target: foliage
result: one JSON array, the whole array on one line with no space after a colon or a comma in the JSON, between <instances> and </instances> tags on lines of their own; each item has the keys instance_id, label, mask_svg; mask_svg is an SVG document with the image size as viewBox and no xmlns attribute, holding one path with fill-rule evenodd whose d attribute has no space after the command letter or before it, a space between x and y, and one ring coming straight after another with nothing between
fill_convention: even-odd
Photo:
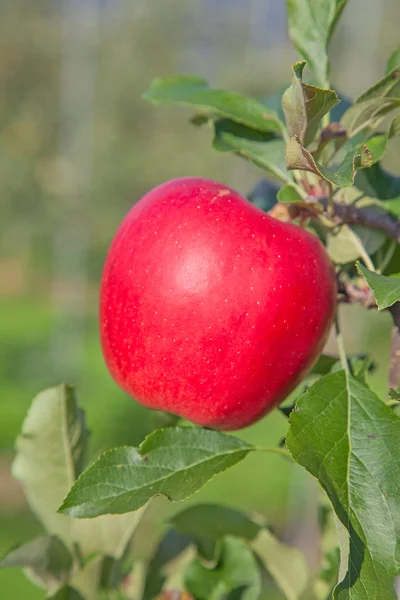
<instances>
[{"instance_id":1,"label":"foliage","mask_svg":"<svg viewBox=\"0 0 400 600\"><path fill-rule=\"evenodd\" d=\"M23 486L31 507L45 529L44 535L8 553L0 567L19 566L53 598L131 598L138 600L167 597L174 589L180 597L198 600L259 599L267 573L288 600L347 600L395 600L394 579L400 571L400 488L398 480L400 427L397 390L390 390L390 398L380 398L368 387L369 358L346 356L338 322L336 331L341 358L321 356L308 377L311 385L290 411L285 448L268 448L252 445L230 435L177 423L151 433L139 447L113 448L84 470L88 432L72 388L62 386L42 392L33 402L18 439L14 473ZM331 121L331 112L339 102L338 94L329 87L328 45L347 0L287 0L289 34L302 60L294 64L292 83L281 95L282 111L276 111L268 104L235 92L211 88L204 79L188 74L156 79L144 97L157 105L181 105L194 109L193 125L211 127L213 149L250 160L272 180L265 189L274 196L267 207L312 230L324 242L337 270L340 293L346 302L358 301L382 310L400 303L400 264L393 261L400 238L398 225L400 180L386 171L381 162L400 129L399 116L382 127L383 119L399 108L400 51L397 47L389 58L385 75L346 108L338 121ZM146 507L157 494L176 502L187 498L217 474L243 460L250 453L270 451L305 468L326 492L322 505L326 523L336 523L337 534L332 545L324 544L327 527L322 532L323 557L316 578L310 573L300 552L279 540L265 522L227 506L195 505L170 518L166 533L145 565L140 564L132 544ZM311 84L302 80L306 65L311 70Z\"/></svg>"},{"instance_id":2,"label":"foliage","mask_svg":"<svg viewBox=\"0 0 400 600\"><path fill-rule=\"evenodd\" d=\"M205 429L176 427L158 430L149 435L137 450L133 448L117 448L102 455L75 484L60 510L75 517L91 517L110 512L115 513L123 513L140 508L156 495L161 494L173 501L182 500L188 497L205 484L213 475L223 471L243 459L252 448L246 443L218 432ZM96 498L94 501L92 488L96 489ZM87 505L84 498L88 498Z\"/></svg>"},{"instance_id":3,"label":"foliage","mask_svg":"<svg viewBox=\"0 0 400 600\"><path fill-rule=\"evenodd\" d=\"M361 264L358 263L357 267L360 272L365 278L369 286L372 290L379 310L387 308L391 306L396 302L400 301L400 280L398 276L394 276L386 277L375 272L371 271Z\"/></svg>"},{"instance_id":4,"label":"foliage","mask_svg":"<svg viewBox=\"0 0 400 600\"><path fill-rule=\"evenodd\" d=\"M347 531L342 540L342 560L348 573L335 590L335 598L373 598L394 599L393 578L399 567L397 560L400 540L400 489L395 474L400 457L397 449L400 432L400 419L366 385L348 373L340 372L322 377L296 402L296 411L291 415L287 444L293 458L317 478L328 495L338 519Z\"/></svg>"}]
</instances>

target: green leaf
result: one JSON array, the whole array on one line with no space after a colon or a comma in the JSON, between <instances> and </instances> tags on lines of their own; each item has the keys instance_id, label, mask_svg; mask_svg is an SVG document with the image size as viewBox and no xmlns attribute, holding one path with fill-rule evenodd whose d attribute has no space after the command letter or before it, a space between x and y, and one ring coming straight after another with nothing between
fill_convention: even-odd
<instances>
[{"instance_id":1,"label":"green leaf","mask_svg":"<svg viewBox=\"0 0 400 600\"><path fill-rule=\"evenodd\" d=\"M258 600L261 592L261 577L256 560L252 552L242 540L227 536L222 542L221 559L215 567L210 569L202 563L199 559L195 559L189 566L185 574L185 588L198 600L218 600L238 588L244 588L240 598L244 600Z\"/></svg>"},{"instance_id":2,"label":"green leaf","mask_svg":"<svg viewBox=\"0 0 400 600\"><path fill-rule=\"evenodd\" d=\"M313 141L323 116L328 113L336 105L340 102L337 94L335 91L314 87L303 82L302 77L303 69L307 62L303 61L294 64L292 68L294 73L291 86L284 93L282 99L282 106L285 117L288 130L290 136L297 136L306 147Z\"/></svg>"},{"instance_id":3,"label":"green leaf","mask_svg":"<svg viewBox=\"0 0 400 600\"><path fill-rule=\"evenodd\" d=\"M394 576L399 569L400 515L400 481L397 475L400 465L400 451L398 442L400 434L400 419L364 384L341 371L334 374L327 375L315 383L297 402L296 409L290 416L287 445L295 460L317 478L329 497L337 516L347 531L348 537L348 571L344 579L337 586L334 593L335 600L370 600L375 597L381 600L394 600L396 596L393 588Z\"/></svg>"},{"instance_id":4,"label":"green leaf","mask_svg":"<svg viewBox=\"0 0 400 600\"><path fill-rule=\"evenodd\" d=\"M18 547L7 554L0 563L0 568L13 567L20 567L24 569L29 577L37 584L51 592L67 581L72 567L72 556L62 542L56 536L42 536L28 542Z\"/></svg>"},{"instance_id":5,"label":"green leaf","mask_svg":"<svg viewBox=\"0 0 400 600\"><path fill-rule=\"evenodd\" d=\"M387 276L394 275L398 275L399 271L400 259L400 245L396 244L395 247L394 253L387 266L385 266L384 270L384 274Z\"/></svg>"},{"instance_id":6,"label":"green leaf","mask_svg":"<svg viewBox=\"0 0 400 600\"><path fill-rule=\"evenodd\" d=\"M21 482L31 508L49 532L57 535L67 543L71 541L71 524L69 519L57 513L58 507L82 469L88 436L83 413L77 406L74 391L69 387L63 385L42 391L33 401L23 424L21 433L17 440L17 454L12 467L13 475Z\"/></svg>"},{"instance_id":7,"label":"green leaf","mask_svg":"<svg viewBox=\"0 0 400 600\"><path fill-rule=\"evenodd\" d=\"M382 310L391 306L397 301L400 301L400 276L391 276L389 277L372 272L360 263L357 263L357 268L361 274L366 280L373 293L378 306L378 310Z\"/></svg>"},{"instance_id":8,"label":"green leaf","mask_svg":"<svg viewBox=\"0 0 400 600\"><path fill-rule=\"evenodd\" d=\"M362 383L366 383L366 378L367 374L374 371L375 365L369 355L358 355L348 358L348 363L350 370L351 374ZM331 369L330 373L334 373L341 370L340 359Z\"/></svg>"},{"instance_id":9,"label":"green leaf","mask_svg":"<svg viewBox=\"0 0 400 600\"><path fill-rule=\"evenodd\" d=\"M329 65L327 50L329 42L338 20L348 0L319 0L315 2L308 0L287 0L289 34L297 51L307 62L314 75L316 83L321 87L327 87Z\"/></svg>"},{"instance_id":10,"label":"green leaf","mask_svg":"<svg viewBox=\"0 0 400 600\"><path fill-rule=\"evenodd\" d=\"M343 264L354 261L360 258L364 249L370 254L374 253L385 243L386 237L383 232L365 226L357 225L350 226L343 225L335 231L330 231L327 235L326 245L328 253L333 261L338 264Z\"/></svg>"},{"instance_id":11,"label":"green leaf","mask_svg":"<svg viewBox=\"0 0 400 600\"><path fill-rule=\"evenodd\" d=\"M59 536L71 550L77 543L84 558L94 551L119 558L124 552L139 522L142 512L121 516L105 516L93 521L77 521L56 512L58 508L81 471L88 438L83 412L78 408L74 392L71 388L63 385L43 391L34 399L22 427L22 431L17 441L17 453L13 466L13 474L23 485L29 504L49 532Z\"/></svg>"},{"instance_id":12,"label":"green leaf","mask_svg":"<svg viewBox=\"0 0 400 600\"><path fill-rule=\"evenodd\" d=\"M359 355L361 356L356 356L349 359L350 370L353 376L357 379L362 383L366 384L367 375L375 370L375 365L370 356L368 355Z\"/></svg>"},{"instance_id":13,"label":"green leaf","mask_svg":"<svg viewBox=\"0 0 400 600\"><path fill-rule=\"evenodd\" d=\"M340 559L339 548L337 548L325 554L323 560L322 567L315 580L313 583L313 590L315 595L318 600L331 600L332 596L331 594L333 589L334 588L338 578L339 565Z\"/></svg>"},{"instance_id":14,"label":"green leaf","mask_svg":"<svg viewBox=\"0 0 400 600\"><path fill-rule=\"evenodd\" d=\"M232 536L240 538L249 542L251 547L260 558L263 565L289 600L297 600L306 588L308 577L308 570L303 556L299 551L280 542L262 525L239 510L219 505L204 504L191 507L172 517L171 523L179 532L197 539L201 537L216 541L226 536ZM287 569L289 563L292 568Z\"/></svg>"},{"instance_id":15,"label":"green leaf","mask_svg":"<svg viewBox=\"0 0 400 600\"><path fill-rule=\"evenodd\" d=\"M356 170L371 166L372 162L371 153L368 148L368 144L359 144L354 148L349 149L340 165L331 167L324 167L315 160L310 152L305 149L297 138L293 137L289 142L286 149L286 161L287 169L292 170L303 170L312 172L329 182L339 187L347 187L353 185Z\"/></svg>"},{"instance_id":16,"label":"green leaf","mask_svg":"<svg viewBox=\"0 0 400 600\"><path fill-rule=\"evenodd\" d=\"M318 517L320 533L320 542L321 560L317 577L312 581L311 586L314 592L315 600L327 600L332 598L332 592L338 580L339 567L340 561L340 553L338 543L338 532L337 525L343 527L336 517L331 504L326 494L323 494L318 508Z\"/></svg>"},{"instance_id":17,"label":"green leaf","mask_svg":"<svg viewBox=\"0 0 400 600\"><path fill-rule=\"evenodd\" d=\"M125 515L108 515L89 520L88 522L92 525L92 530L86 531L86 535L92 537L103 555L100 568L100 574L96 581L100 579L101 589L108 590L115 590L119 588L128 572L132 572L134 565L134 556L132 544L137 527L142 517L145 507L133 513L129 513ZM107 540L106 543L95 534L95 528L100 529L100 534ZM120 526L125 526L125 531L118 530ZM85 523L88 521L80 520L79 523ZM112 530L113 526L116 532Z\"/></svg>"},{"instance_id":18,"label":"green leaf","mask_svg":"<svg viewBox=\"0 0 400 600\"><path fill-rule=\"evenodd\" d=\"M153 429L157 429L169 427L174 427L178 425L181 419L178 415L174 415L165 411L155 410L152 415L153 425Z\"/></svg>"},{"instance_id":19,"label":"green leaf","mask_svg":"<svg viewBox=\"0 0 400 600\"><path fill-rule=\"evenodd\" d=\"M193 541L190 537L177 532L173 530L169 530L162 538L154 554L149 562L147 569L144 588L141 600L152 600L160 593L167 578L165 573L167 565L181 555Z\"/></svg>"},{"instance_id":20,"label":"green leaf","mask_svg":"<svg viewBox=\"0 0 400 600\"><path fill-rule=\"evenodd\" d=\"M343 151L350 153L362 147L367 148L370 160L370 166L382 160L387 150L389 141L393 138L400 135L400 117L398 116L393 119L385 133L377 133L373 135L367 140L365 140L365 134L361 132L356 136L346 142L342 147Z\"/></svg>"},{"instance_id":21,"label":"green leaf","mask_svg":"<svg viewBox=\"0 0 400 600\"><path fill-rule=\"evenodd\" d=\"M397 64L391 64L391 70L380 80L358 97L352 106L343 115L341 122L347 131L348 137L352 137L356 131L361 131L367 127L376 127L382 117L400 106L400 101L396 94L393 98L388 97L389 93L393 90L399 81L400 75L400 61ZM393 63L397 60L397 54L393 53Z\"/></svg>"},{"instance_id":22,"label":"green leaf","mask_svg":"<svg viewBox=\"0 0 400 600\"><path fill-rule=\"evenodd\" d=\"M377 97L353 104L343 115L341 122L346 131L349 138L353 137L357 133L363 131L369 127L376 128L383 117L387 114L400 107L400 98L395 98Z\"/></svg>"},{"instance_id":23,"label":"green leaf","mask_svg":"<svg viewBox=\"0 0 400 600\"><path fill-rule=\"evenodd\" d=\"M400 400L400 392L397 391L391 388L390 387L389 393L389 397L395 400Z\"/></svg>"},{"instance_id":24,"label":"green leaf","mask_svg":"<svg viewBox=\"0 0 400 600\"><path fill-rule=\"evenodd\" d=\"M387 150L388 143L392 138L400 135L400 115L392 120L386 133L379 133L374 135L370 137L366 143L371 156L371 163L374 164L380 161L384 156ZM345 150L346 145L342 146Z\"/></svg>"},{"instance_id":25,"label":"green leaf","mask_svg":"<svg viewBox=\"0 0 400 600\"><path fill-rule=\"evenodd\" d=\"M339 362L338 358L331 356L322 354L319 357L313 367L309 373L309 375L325 375L331 372L331 369Z\"/></svg>"},{"instance_id":26,"label":"green leaf","mask_svg":"<svg viewBox=\"0 0 400 600\"><path fill-rule=\"evenodd\" d=\"M48 598L48 600L85 600L85 598L76 590L72 587L67 585L59 589L55 594Z\"/></svg>"},{"instance_id":27,"label":"green leaf","mask_svg":"<svg viewBox=\"0 0 400 600\"><path fill-rule=\"evenodd\" d=\"M131 544L146 507L144 507L135 512L122 515L114 515L108 514L89 521L87 520L73 521L73 534L75 542L79 544L85 556L86 554L97 551L104 555L108 555L120 560L127 552Z\"/></svg>"},{"instance_id":28,"label":"green leaf","mask_svg":"<svg viewBox=\"0 0 400 600\"><path fill-rule=\"evenodd\" d=\"M371 197L375 197L383 201L395 198L400 196L400 177L397 177L388 172L382 167L379 162L371 167L362 171L357 174L356 183L357 187Z\"/></svg>"},{"instance_id":29,"label":"green leaf","mask_svg":"<svg viewBox=\"0 0 400 600\"><path fill-rule=\"evenodd\" d=\"M365 383L365 379L367 374L375 369L375 366L371 358L368 354L360 354L348 358L351 371L354 377ZM339 371L341 369L340 360L332 356L326 355L321 355L308 375L314 376L315 375L320 376Z\"/></svg>"},{"instance_id":30,"label":"green leaf","mask_svg":"<svg viewBox=\"0 0 400 600\"><path fill-rule=\"evenodd\" d=\"M161 593L157 598L151 600L194 600L192 596L186 592L185 591L181 591L181 589L167 589L167 590ZM227 600L231 600L228 597ZM182 586L177 586L180 587Z\"/></svg>"},{"instance_id":31,"label":"green leaf","mask_svg":"<svg viewBox=\"0 0 400 600\"><path fill-rule=\"evenodd\" d=\"M282 98L284 93L287 89L288 85L286 85L273 94L263 98L261 98L261 102L268 108L275 112L278 116L279 119L283 122L285 119L284 114L282 108ZM342 117L345 111L351 106L351 102L344 96L337 92L340 103L335 105L332 110L330 116L332 122L338 122Z\"/></svg>"},{"instance_id":32,"label":"green leaf","mask_svg":"<svg viewBox=\"0 0 400 600\"><path fill-rule=\"evenodd\" d=\"M155 104L163 104L167 105L176 104L190 107L208 112L214 117L226 117L261 132L273 132L280 135L285 127L279 120L276 114L257 100L244 96L239 93L222 90L211 89L206 80L195 76L185 75L176 75L170 77L158 78L153 81L149 91L143 97Z\"/></svg>"},{"instance_id":33,"label":"green leaf","mask_svg":"<svg viewBox=\"0 0 400 600\"><path fill-rule=\"evenodd\" d=\"M392 73L394 70L400 66L400 44L393 52L389 58L387 63L386 70L386 74Z\"/></svg>"},{"instance_id":34,"label":"green leaf","mask_svg":"<svg viewBox=\"0 0 400 600\"><path fill-rule=\"evenodd\" d=\"M307 588L309 577L309 571L305 560L301 552L297 549L286 545L281 542L267 529L263 529L252 545L252 547L261 560L264 567L270 574L275 582L285 595L288 600L299 600Z\"/></svg>"},{"instance_id":35,"label":"green leaf","mask_svg":"<svg viewBox=\"0 0 400 600\"><path fill-rule=\"evenodd\" d=\"M227 535L238 537L248 540L254 539L259 533L262 527L256 522L241 511L229 507L213 504L200 504L192 506L173 516L170 520L171 525L179 532L194 538L204 537L209 539L216 540Z\"/></svg>"},{"instance_id":36,"label":"green leaf","mask_svg":"<svg viewBox=\"0 0 400 600\"><path fill-rule=\"evenodd\" d=\"M222 152L232 152L249 160L262 169L279 180L285 183L294 181L291 175L287 173L285 163L285 151L286 145L283 140L269 134L263 134L228 120L220 120L215 123L215 136L213 144L213 148L217 151Z\"/></svg>"},{"instance_id":37,"label":"green leaf","mask_svg":"<svg viewBox=\"0 0 400 600\"><path fill-rule=\"evenodd\" d=\"M130 447L117 448L105 453L79 477L61 507L60 512L79 518L86 518L108 513L122 513L136 510L142 506L151 498L157 495L163 495L172 501L184 500L200 488L214 475L223 471L243 459L253 447L237 438L215 431L198 428L177 427L155 431L147 437L138 449Z\"/></svg>"},{"instance_id":38,"label":"green leaf","mask_svg":"<svg viewBox=\"0 0 400 600\"><path fill-rule=\"evenodd\" d=\"M341 122L347 131L348 137L352 137L357 132L362 131L368 127L376 127L384 116L390 112L400 107L400 100L396 93L395 97L388 97L389 94L398 83L400 75L400 62L396 65L392 64L391 69L383 78L365 92L358 97L354 103L343 115ZM396 54L393 54L393 61L396 61Z\"/></svg>"},{"instance_id":39,"label":"green leaf","mask_svg":"<svg viewBox=\"0 0 400 600\"><path fill-rule=\"evenodd\" d=\"M330 167L325 167L318 163L310 152L304 148L297 137L293 137L289 142L286 149L286 164L288 169L296 169L310 171L328 181L339 187L348 187L353 185L357 169L369 168L381 159L385 153L389 139L400 133L400 118L396 117L391 123L387 132L383 134L378 134L363 142L361 141L363 137L361 134L349 140L344 144L342 149L345 155L341 163Z\"/></svg>"},{"instance_id":40,"label":"green leaf","mask_svg":"<svg viewBox=\"0 0 400 600\"><path fill-rule=\"evenodd\" d=\"M391 71L387 72L384 77L364 92L356 99L355 103L361 103L367 100L374 98L387 97L399 81L400 75L400 63L399 63L393 67Z\"/></svg>"},{"instance_id":41,"label":"green leaf","mask_svg":"<svg viewBox=\"0 0 400 600\"><path fill-rule=\"evenodd\" d=\"M107 555L102 558L99 581L100 579L100 589L108 591L113 590L117 590L121 584L126 574L126 571L124 561Z\"/></svg>"},{"instance_id":42,"label":"green leaf","mask_svg":"<svg viewBox=\"0 0 400 600\"><path fill-rule=\"evenodd\" d=\"M289 203L304 204L305 200L300 194L297 188L290 184L285 184L279 191L277 195L278 201L284 203Z\"/></svg>"},{"instance_id":43,"label":"green leaf","mask_svg":"<svg viewBox=\"0 0 400 600\"><path fill-rule=\"evenodd\" d=\"M397 217L400 217L400 196L396 198L392 198L385 201L384 206L391 214Z\"/></svg>"}]
</instances>

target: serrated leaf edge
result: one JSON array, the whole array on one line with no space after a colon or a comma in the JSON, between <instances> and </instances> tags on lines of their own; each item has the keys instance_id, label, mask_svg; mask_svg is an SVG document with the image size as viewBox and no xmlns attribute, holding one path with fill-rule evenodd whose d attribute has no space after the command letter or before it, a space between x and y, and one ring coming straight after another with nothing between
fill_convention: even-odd
<instances>
[{"instance_id":1,"label":"serrated leaf edge","mask_svg":"<svg viewBox=\"0 0 400 600\"><path fill-rule=\"evenodd\" d=\"M141 454L140 450L145 443L150 438L156 433L180 429L188 429L186 428L170 428L166 427L152 432L145 438L137 448L127 445L116 447L105 452L100 456L77 478L57 512L80 518L96 518L94 517L79 516L73 514L73 508L80 505L74 504L68 504L67 499L74 491L80 480L90 471L97 466L100 461L106 456L116 451L125 449L130 450L135 450L143 460L147 454ZM226 451L220 456L232 455L239 452L245 452L244 458L251 451L257 450L257 448L243 442L244 446L230 451ZM225 469L212 474L209 478L192 493L185 497L188 498L201 489L218 474L234 466L229 464ZM150 500L158 496L163 496L172 502L178 502L184 499L173 500L166 493L157 493L149 497ZM190 470L207 461L217 457L215 454L212 458L196 462L182 470ZM154 481L153 484L169 477L165 476ZM231 437L241 442L238 438L224 434L227 437ZM126 512L134 512L142 507L145 503L133 511ZM124 493L130 493L134 490L128 490ZM124 514L122 513L106 513L109 514ZM181 472L178 470L173 473ZM122 492L121 496L125 495ZM95 516L101 516L100 514Z\"/></svg>"}]
</instances>

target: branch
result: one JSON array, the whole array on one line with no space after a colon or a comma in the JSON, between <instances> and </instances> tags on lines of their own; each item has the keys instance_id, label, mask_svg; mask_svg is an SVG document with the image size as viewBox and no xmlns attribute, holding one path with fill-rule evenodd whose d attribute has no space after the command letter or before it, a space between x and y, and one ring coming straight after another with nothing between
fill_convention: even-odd
<instances>
[{"instance_id":1,"label":"branch","mask_svg":"<svg viewBox=\"0 0 400 600\"><path fill-rule=\"evenodd\" d=\"M348 205L337 202L333 202L332 209L332 213L329 217L334 223L341 224L358 224L382 231L392 238L400 245L400 221L386 213L384 214L379 214L367 208L358 208L354 205ZM327 197L321 198L310 196L310 206L305 203L301 205L277 203L268 213L274 217L284 221L289 221L295 218L303 216L307 218L317 218L321 212L317 210L318 204L327 209L328 201Z\"/></svg>"},{"instance_id":2,"label":"branch","mask_svg":"<svg viewBox=\"0 0 400 600\"><path fill-rule=\"evenodd\" d=\"M388 214L379 214L366 208L358 208L353 205L348 205L336 202L334 202L334 220L336 220L340 223L351 224L358 224L367 226L374 229L381 230L400 244L400 221L392 217Z\"/></svg>"}]
</instances>

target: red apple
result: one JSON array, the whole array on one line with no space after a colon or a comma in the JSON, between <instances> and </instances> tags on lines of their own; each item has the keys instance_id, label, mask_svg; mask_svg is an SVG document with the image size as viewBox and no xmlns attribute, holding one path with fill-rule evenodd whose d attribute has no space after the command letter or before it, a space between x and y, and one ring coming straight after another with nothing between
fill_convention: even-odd
<instances>
[{"instance_id":1,"label":"red apple","mask_svg":"<svg viewBox=\"0 0 400 600\"><path fill-rule=\"evenodd\" d=\"M114 379L125 391L145 406L174 413L197 424L223 430L239 429L254 423L284 399L299 382L320 353L333 319L336 300L336 284L332 266L324 248L316 237L295 225L281 222L262 212L231 188L207 179L187 177L167 182L147 193L127 214L115 236L104 267L101 289L100 329L105 360Z\"/></svg>"}]
</instances>

